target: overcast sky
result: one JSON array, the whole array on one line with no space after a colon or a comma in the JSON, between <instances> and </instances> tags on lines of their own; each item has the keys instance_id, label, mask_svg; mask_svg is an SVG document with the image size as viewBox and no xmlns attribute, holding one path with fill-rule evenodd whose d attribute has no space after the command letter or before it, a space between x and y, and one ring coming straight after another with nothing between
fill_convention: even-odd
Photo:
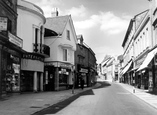
<instances>
[{"instance_id":1,"label":"overcast sky","mask_svg":"<svg viewBox=\"0 0 157 115\"><path fill-rule=\"evenodd\" d=\"M106 54L111 55L119 55L123 54L122 44L128 25L131 18L135 15L148 9L149 9L149 1L147 0L26 0L33 3L37 5L42 8L44 12L46 17L50 17L51 16L51 12L56 8L58 8L59 14L60 15L67 15L71 14L76 32L77 35L82 34L84 39L84 42L95 52L98 64L101 62Z\"/></svg>"}]
</instances>

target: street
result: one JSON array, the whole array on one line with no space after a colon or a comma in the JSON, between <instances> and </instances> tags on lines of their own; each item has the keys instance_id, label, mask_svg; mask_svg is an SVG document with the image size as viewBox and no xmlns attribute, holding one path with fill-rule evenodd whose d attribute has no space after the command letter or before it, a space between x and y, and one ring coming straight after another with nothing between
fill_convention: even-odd
<instances>
[{"instance_id":1,"label":"street","mask_svg":"<svg viewBox=\"0 0 157 115\"><path fill-rule=\"evenodd\" d=\"M103 82L101 87L94 89L86 91L78 97L74 97L77 99L75 100L73 100L73 102L69 104L68 102L70 102L68 100L63 103L62 107L65 106L67 106L66 107L60 110L55 113L55 112L49 109L40 112L35 114L36 115L52 114L59 115L155 115L157 114L157 110L152 107L141 100L132 94L116 83L111 83L111 85L107 82ZM54 109L60 109L58 108L62 106L61 105L57 108L57 104Z\"/></svg>"}]
</instances>

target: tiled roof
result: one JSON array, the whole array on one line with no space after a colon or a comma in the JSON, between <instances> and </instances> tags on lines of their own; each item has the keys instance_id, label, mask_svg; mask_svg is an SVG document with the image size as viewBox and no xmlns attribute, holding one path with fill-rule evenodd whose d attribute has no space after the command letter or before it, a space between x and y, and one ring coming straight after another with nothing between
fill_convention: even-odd
<instances>
[{"instance_id":1,"label":"tiled roof","mask_svg":"<svg viewBox=\"0 0 157 115\"><path fill-rule=\"evenodd\" d=\"M44 26L46 26L44 27L52 30L58 33L58 34L62 34L65 27L69 19L70 15L65 15L67 16L59 16L48 18L46 18L46 22Z\"/></svg>"}]
</instances>

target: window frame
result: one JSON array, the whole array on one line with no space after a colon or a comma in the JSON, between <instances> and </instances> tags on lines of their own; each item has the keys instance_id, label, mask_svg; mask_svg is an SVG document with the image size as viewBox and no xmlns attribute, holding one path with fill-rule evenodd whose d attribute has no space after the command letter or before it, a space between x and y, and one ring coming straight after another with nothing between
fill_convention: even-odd
<instances>
[{"instance_id":1,"label":"window frame","mask_svg":"<svg viewBox=\"0 0 157 115\"><path fill-rule=\"evenodd\" d=\"M70 40L70 31L68 30L66 30L66 36L67 40Z\"/></svg>"},{"instance_id":2,"label":"window frame","mask_svg":"<svg viewBox=\"0 0 157 115\"><path fill-rule=\"evenodd\" d=\"M63 61L68 61L68 49L64 48L63 49Z\"/></svg>"}]
</instances>

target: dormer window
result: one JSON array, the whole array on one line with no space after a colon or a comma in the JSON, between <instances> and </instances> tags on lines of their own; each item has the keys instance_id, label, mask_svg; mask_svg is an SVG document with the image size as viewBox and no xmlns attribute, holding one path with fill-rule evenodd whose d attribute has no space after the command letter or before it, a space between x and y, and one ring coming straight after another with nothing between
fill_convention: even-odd
<instances>
[{"instance_id":1,"label":"dormer window","mask_svg":"<svg viewBox=\"0 0 157 115\"><path fill-rule=\"evenodd\" d=\"M67 39L70 40L70 31L68 29L66 32Z\"/></svg>"}]
</instances>

